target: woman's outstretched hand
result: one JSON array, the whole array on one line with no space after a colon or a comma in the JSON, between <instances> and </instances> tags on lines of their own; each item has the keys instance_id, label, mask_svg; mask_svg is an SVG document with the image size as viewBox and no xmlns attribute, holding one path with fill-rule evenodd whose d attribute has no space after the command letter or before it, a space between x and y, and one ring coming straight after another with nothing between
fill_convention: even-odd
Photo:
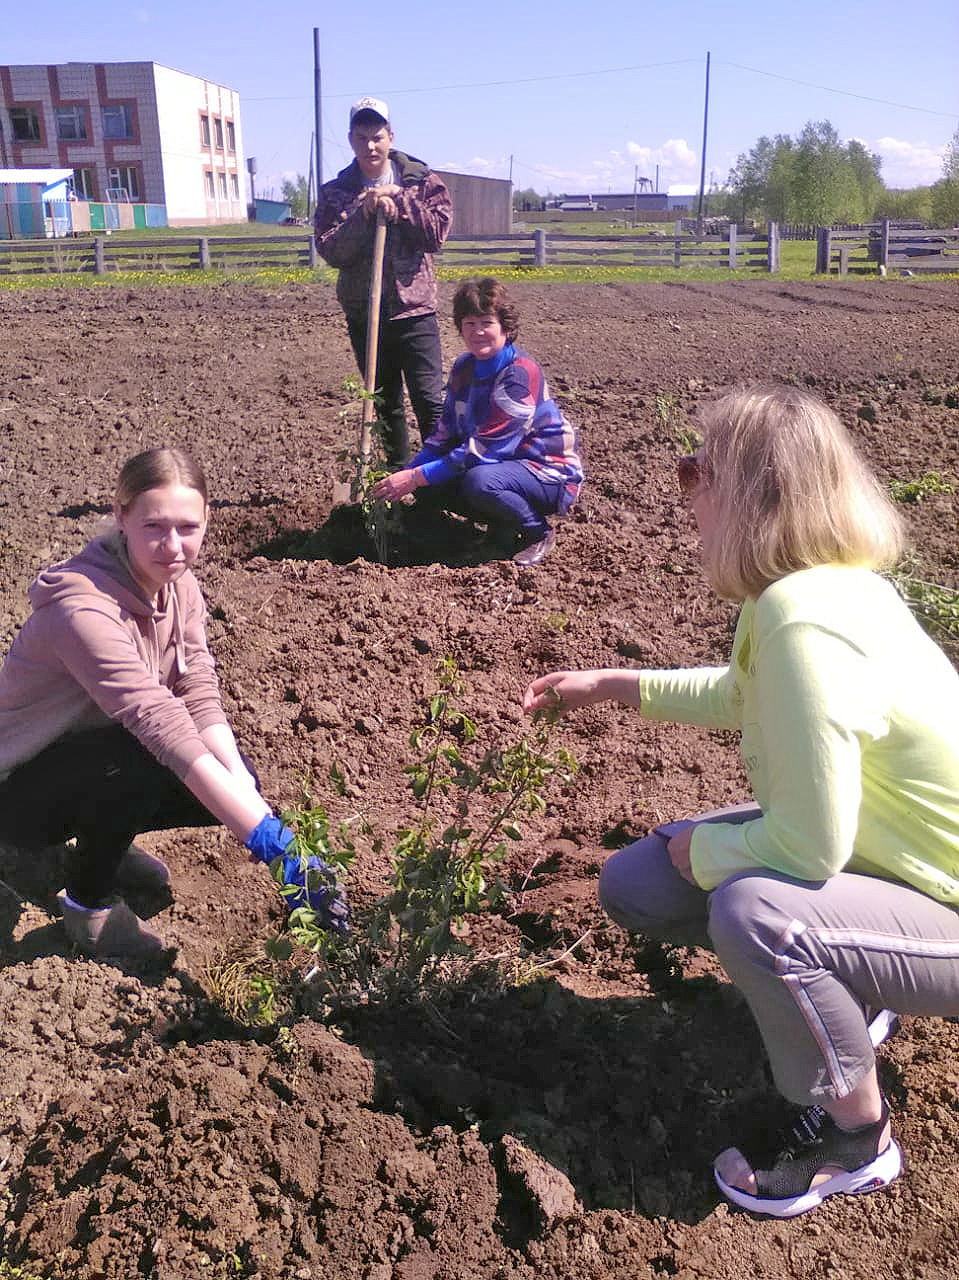
<instances>
[{"instance_id":1,"label":"woman's outstretched hand","mask_svg":"<svg viewBox=\"0 0 959 1280\"><path fill-rule=\"evenodd\" d=\"M550 673L534 680L524 693L522 706L526 712L543 711L563 712L595 703L610 695L602 692L603 672L594 669L580 672L564 671Z\"/></svg>"}]
</instances>

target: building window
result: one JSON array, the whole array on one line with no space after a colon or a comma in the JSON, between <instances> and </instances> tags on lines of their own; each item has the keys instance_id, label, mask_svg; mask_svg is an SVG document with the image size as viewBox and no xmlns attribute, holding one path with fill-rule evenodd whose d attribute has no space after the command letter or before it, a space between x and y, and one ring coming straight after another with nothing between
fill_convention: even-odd
<instances>
[{"instance_id":1,"label":"building window","mask_svg":"<svg viewBox=\"0 0 959 1280\"><path fill-rule=\"evenodd\" d=\"M235 172L230 175L232 191L233 200L239 200L240 196L238 175Z\"/></svg>"},{"instance_id":2,"label":"building window","mask_svg":"<svg viewBox=\"0 0 959 1280\"><path fill-rule=\"evenodd\" d=\"M209 147L211 142L210 121L208 115L200 115L200 122L201 145L205 147Z\"/></svg>"},{"instance_id":3,"label":"building window","mask_svg":"<svg viewBox=\"0 0 959 1280\"><path fill-rule=\"evenodd\" d=\"M91 201L96 199L95 174L93 168L75 168L73 172L73 188L78 198L82 200Z\"/></svg>"},{"instance_id":4,"label":"building window","mask_svg":"<svg viewBox=\"0 0 959 1280\"><path fill-rule=\"evenodd\" d=\"M224 172L218 174L219 180L219 192L221 200L225 201L228 199L227 176Z\"/></svg>"},{"instance_id":5,"label":"building window","mask_svg":"<svg viewBox=\"0 0 959 1280\"><path fill-rule=\"evenodd\" d=\"M222 120L218 118L214 118L213 122L214 128L215 149L219 151L224 151L224 143L223 124Z\"/></svg>"},{"instance_id":6,"label":"building window","mask_svg":"<svg viewBox=\"0 0 959 1280\"><path fill-rule=\"evenodd\" d=\"M58 140L66 141L87 140L86 115L85 108L81 106L61 106L53 108Z\"/></svg>"},{"instance_id":7,"label":"building window","mask_svg":"<svg viewBox=\"0 0 959 1280\"><path fill-rule=\"evenodd\" d=\"M128 103L122 103L101 107L103 138L110 140L127 140L133 137L132 105Z\"/></svg>"},{"instance_id":8,"label":"building window","mask_svg":"<svg viewBox=\"0 0 959 1280\"><path fill-rule=\"evenodd\" d=\"M108 172L109 182L108 198L115 202L136 202L140 200L140 186L138 168L132 165L122 165L109 168Z\"/></svg>"},{"instance_id":9,"label":"building window","mask_svg":"<svg viewBox=\"0 0 959 1280\"><path fill-rule=\"evenodd\" d=\"M20 142L40 142L42 138L39 114L34 107L11 107L9 113L13 140Z\"/></svg>"},{"instance_id":10,"label":"building window","mask_svg":"<svg viewBox=\"0 0 959 1280\"><path fill-rule=\"evenodd\" d=\"M208 199L215 199L214 177L212 171L206 170L204 174L205 179L206 193Z\"/></svg>"},{"instance_id":11,"label":"building window","mask_svg":"<svg viewBox=\"0 0 959 1280\"><path fill-rule=\"evenodd\" d=\"M233 121L226 121L227 150L231 153L235 153L236 149L235 134L235 126Z\"/></svg>"}]
</instances>

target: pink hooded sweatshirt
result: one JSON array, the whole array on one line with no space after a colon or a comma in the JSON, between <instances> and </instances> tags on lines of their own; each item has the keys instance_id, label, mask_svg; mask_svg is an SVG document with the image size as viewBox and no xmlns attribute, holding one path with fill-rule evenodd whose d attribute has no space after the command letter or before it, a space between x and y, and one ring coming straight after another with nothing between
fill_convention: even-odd
<instances>
[{"instance_id":1,"label":"pink hooded sweatshirt","mask_svg":"<svg viewBox=\"0 0 959 1280\"><path fill-rule=\"evenodd\" d=\"M65 734L117 722L133 734L154 757L181 778L207 749L199 734L209 726L227 722L222 708L217 677L205 637L205 604L191 571L160 593L155 608L129 572L118 533L95 539L70 561L41 572L28 591L33 611L14 640L0 673L0 779Z\"/></svg>"}]
</instances>

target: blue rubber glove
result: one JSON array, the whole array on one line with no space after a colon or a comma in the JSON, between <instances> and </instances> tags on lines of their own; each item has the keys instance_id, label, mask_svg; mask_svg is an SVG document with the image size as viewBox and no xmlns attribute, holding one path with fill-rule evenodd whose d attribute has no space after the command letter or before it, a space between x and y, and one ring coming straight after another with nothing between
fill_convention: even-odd
<instances>
[{"instance_id":1,"label":"blue rubber glove","mask_svg":"<svg viewBox=\"0 0 959 1280\"><path fill-rule=\"evenodd\" d=\"M284 894L289 910L307 906L315 912L321 928L341 934L349 933L350 915L345 893L337 881L334 871L316 855L308 855L304 872L299 854L287 851L294 838L294 833L272 814L267 814L244 842L254 859L266 863L277 885L294 887L299 891Z\"/></svg>"},{"instance_id":2,"label":"blue rubber glove","mask_svg":"<svg viewBox=\"0 0 959 1280\"><path fill-rule=\"evenodd\" d=\"M321 928L341 934L350 932L350 914L345 892L338 883L334 871L316 855L307 855L305 871L298 853L288 853L271 863L271 873L280 886L296 887L297 892L283 893L291 910L308 906L316 915Z\"/></svg>"},{"instance_id":3,"label":"blue rubber glove","mask_svg":"<svg viewBox=\"0 0 959 1280\"><path fill-rule=\"evenodd\" d=\"M280 819L268 813L253 830L245 842L246 848L250 850L254 860L269 864L277 857L283 855L294 837L293 832L282 824Z\"/></svg>"}]
</instances>

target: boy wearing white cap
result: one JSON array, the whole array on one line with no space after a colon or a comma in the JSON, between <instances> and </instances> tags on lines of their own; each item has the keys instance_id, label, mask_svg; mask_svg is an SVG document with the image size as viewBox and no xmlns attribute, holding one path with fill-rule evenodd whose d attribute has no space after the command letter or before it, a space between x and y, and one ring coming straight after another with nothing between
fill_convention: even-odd
<instances>
[{"instance_id":1,"label":"boy wearing white cap","mask_svg":"<svg viewBox=\"0 0 959 1280\"><path fill-rule=\"evenodd\" d=\"M392 148L393 136L386 102L365 96L351 106L348 138L356 159L321 188L315 218L316 244L323 259L338 270L337 296L344 312L354 353L362 372L365 364L373 238L377 212L382 210L388 226L383 275L379 349L375 386L381 394L387 431L386 452L390 466L401 467L411 452L403 404L404 378L422 438L428 437L443 411L444 394L440 340L436 315L437 289L432 255L440 249L452 225L452 202L446 186L424 162Z\"/></svg>"}]
</instances>

